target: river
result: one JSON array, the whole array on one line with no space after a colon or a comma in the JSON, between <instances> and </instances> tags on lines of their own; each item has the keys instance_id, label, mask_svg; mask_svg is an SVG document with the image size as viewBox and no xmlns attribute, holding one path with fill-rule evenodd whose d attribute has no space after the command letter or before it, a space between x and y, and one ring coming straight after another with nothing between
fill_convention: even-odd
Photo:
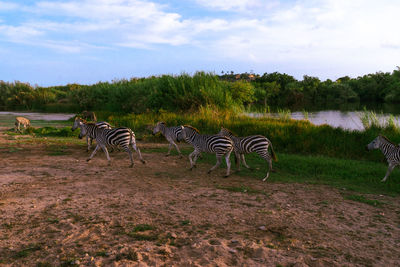
<instances>
[{"instance_id":1,"label":"river","mask_svg":"<svg viewBox=\"0 0 400 267\"><path fill-rule=\"evenodd\" d=\"M305 119L309 120L312 124L318 125L327 124L333 127L339 127L343 129L352 130L356 130L361 131L365 129L361 119L365 113L365 111L347 111L329 110L324 111L308 112L290 112L286 114L272 113L245 113L252 117L261 117L265 116L280 117L286 115L293 119L297 120L301 120ZM374 113L381 124L387 123L391 115L386 113ZM400 116L395 114L394 119L397 126L400 126Z\"/></svg>"}]
</instances>

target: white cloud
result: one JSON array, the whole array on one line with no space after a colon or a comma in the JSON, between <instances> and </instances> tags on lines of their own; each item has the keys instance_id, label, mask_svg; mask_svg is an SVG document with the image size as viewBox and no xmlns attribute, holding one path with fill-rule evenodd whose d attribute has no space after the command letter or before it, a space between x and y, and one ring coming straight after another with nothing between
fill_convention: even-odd
<instances>
[{"instance_id":1,"label":"white cloud","mask_svg":"<svg viewBox=\"0 0 400 267\"><path fill-rule=\"evenodd\" d=\"M376 65L376 69L380 68L379 64L387 66L399 59L400 37L397 29L400 24L400 2L389 0L374 1L370 0L322 0L298 0L293 2L252 0L193 0L207 10L211 9L220 11L231 16L222 16L220 12L204 13L204 16L191 17L187 15L166 11L167 6L143 0L67 0L63 1L40 1L30 6L19 5L18 10L32 15L30 19L17 25L8 25L6 20L0 21L0 35L12 42L20 42L64 52L78 53L95 48L116 48L120 46L144 49L158 49L161 45L176 46L190 46L200 54L214 60L235 61L249 65L254 64L261 66L278 64L298 64L320 66L327 65L353 64ZM16 7L8 2L0 2L0 4L8 3L8 9Z\"/></svg>"},{"instance_id":2,"label":"white cloud","mask_svg":"<svg viewBox=\"0 0 400 267\"><path fill-rule=\"evenodd\" d=\"M279 1L272 0L268 1L256 0L196 0L197 3L207 8L215 10L232 11L236 12L240 12L262 10L267 10L278 5Z\"/></svg>"}]
</instances>

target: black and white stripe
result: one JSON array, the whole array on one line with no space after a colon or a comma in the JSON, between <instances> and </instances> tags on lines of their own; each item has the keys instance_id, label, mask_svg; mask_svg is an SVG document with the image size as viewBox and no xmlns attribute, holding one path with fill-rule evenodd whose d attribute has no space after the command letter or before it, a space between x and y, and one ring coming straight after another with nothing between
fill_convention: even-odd
<instances>
[{"instance_id":1,"label":"black and white stripe","mask_svg":"<svg viewBox=\"0 0 400 267\"><path fill-rule=\"evenodd\" d=\"M381 181L381 182L385 182L388 177L395 167L400 164L400 146L396 144L393 143L384 136L380 135L379 136L375 138L372 142L367 145L367 150L380 149L383 154L385 157L389 165L385 176Z\"/></svg>"},{"instance_id":2,"label":"black and white stripe","mask_svg":"<svg viewBox=\"0 0 400 267\"><path fill-rule=\"evenodd\" d=\"M78 125L79 121L87 125L88 129L86 137L87 147L87 152L89 152L91 148L94 137L93 136L94 126L96 126L99 128L108 129L112 129L111 125L108 123L103 121L92 124L94 123L89 123L89 124L84 120L76 116L72 130L73 131L78 128Z\"/></svg>"},{"instance_id":3,"label":"black and white stripe","mask_svg":"<svg viewBox=\"0 0 400 267\"><path fill-rule=\"evenodd\" d=\"M96 147L87 161L90 161L99 149L102 148L106 155L107 159L110 165L110 158L108 153L107 146L118 146L129 154L130 159L132 168L133 164L133 157L132 152L129 147L130 144L133 149L137 152L142 163L145 163L144 159L143 159L139 148L137 148L135 139L135 135L131 129L123 127L111 129L98 128L95 124L88 123L86 124L78 120L78 126L81 131L79 137L80 138L86 135L91 131L90 135L91 134L97 143Z\"/></svg>"},{"instance_id":4,"label":"black and white stripe","mask_svg":"<svg viewBox=\"0 0 400 267\"><path fill-rule=\"evenodd\" d=\"M181 142L179 141L183 140L182 135L182 128L179 126L167 127L165 123L163 122L158 122L154 128L153 129L153 135L157 134L159 131L164 136L169 143L169 148L168 152L166 156L169 156L172 148L172 146L174 146L181 157L182 157L182 155L176 142Z\"/></svg>"},{"instance_id":5,"label":"black and white stripe","mask_svg":"<svg viewBox=\"0 0 400 267\"><path fill-rule=\"evenodd\" d=\"M227 136L233 140L234 144L234 149L236 162L238 171L240 171L240 162L242 161L246 168L251 168L247 164L245 160L244 154L255 152L262 158L268 162L269 168L266 175L263 179L264 182L269 176L270 171L273 171L272 166L272 158L277 161L275 152L274 152L272 144L270 140L264 136L260 135L255 135L244 137L239 137L235 136L232 132L227 129L222 127L219 134L223 136ZM271 150L272 157L271 156L268 151L269 146Z\"/></svg>"},{"instance_id":6,"label":"black and white stripe","mask_svg":"<svg viewBox=\"0 0 400 267\"><path fill-rule=\"evenodd\" d=\"M215 169L221 164L221 159L223 155L226 161L227 167L227 172L225 177L229 176L230 172L230 166L231 166L229 157L233 149L233 141L228 137L223 136L219 135L205 135L199 134L198 130L190 126L186 125L181 127L182 131L182 136L186 142L190 144L194 147L194 151L189 155L190 165L191 163L191 169L196 166L196 161L201 152L215 153L217 161L215 166L214 166L207 172L209 173Z\"/></svg>"}]
</instances>

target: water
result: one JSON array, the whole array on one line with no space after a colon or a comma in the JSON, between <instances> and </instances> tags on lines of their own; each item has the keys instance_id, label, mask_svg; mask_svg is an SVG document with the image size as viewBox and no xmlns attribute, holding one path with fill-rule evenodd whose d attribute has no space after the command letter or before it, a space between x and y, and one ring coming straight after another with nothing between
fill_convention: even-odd
<instances>
[{"instance_id":1,"label":"water","mask_svg":"<svg viewBox=\"0 0 400 267\"><path fill-rule=\"evenodd\" d=\"M327 110L328 111L306 112L291 112L288 114L290 118L298 120L308 119L312 123L316 125L320 125L327 124L333 127L339 127L343 129L352 130L356 130L361 131L365 129L362 123L361 119L363 112L361 111L349 111ZM246 114L252 117L260 117L267 116L280 117L280 114L276 113L267 114L263 113L248 113ZM381 123L387 122L390 117L390 114L380 113L375 114ZM400 127L400 117L398 114L395 118L395 123Z\"/></svg>"},{"instance_id":2,"label":"water","mask_svg":"<svg viewBox=\"0 0 400 267\"><path fill-rule=\"evenodd\" d=\"M316 125L328 124L333 127L339 127L343 129L363 131L364 127L361 121L363 111L350 111L328 110L323 111L307 112L291 112L288 114L293 119L299 120L306 119ZM7 124L15 123L13 121L15 116L23 116L33 121L37 120L46 121L65 121L76 115L75 114L57 113L45 113L23 112L0 112L0 121L7 119L11 121ZM279 113L262 113L252 112L246 114L252 117L260 117L267 116L280 117ZM375 113L380 122L384 122L388 120L391 115L387 113ZM395 115L395 123L400 127L400 115Z\"/></svg>"},{"instance_id":3,"label":"water","mask_svg":"<svg viewBox=\"0 0 400 267\"><path fill-rule=\"evenodd\" d=\"M23 112L11 112L4 111L0 112L0 119L12 116L22 116L27 118L30 120L38 120L51 121L55 121L59 120L60 121L64 121L69 119L76 115L75 114L55 113L43 113Z\"/></svg>"}]
</instances>

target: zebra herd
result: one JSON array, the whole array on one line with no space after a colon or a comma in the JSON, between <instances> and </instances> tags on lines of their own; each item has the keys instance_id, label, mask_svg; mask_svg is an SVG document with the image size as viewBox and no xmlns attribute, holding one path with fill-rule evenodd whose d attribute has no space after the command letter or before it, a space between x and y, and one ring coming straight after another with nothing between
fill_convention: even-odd
<instances>
[{"instance_id":1,"label":"zebra herd","mask_svg":"<svg viewBox=\"0 0 400 267\"><path fill-rule=\"evenodd\" d=\"M172 147L175 147L180 157L182 158L182 154L176 142L185 141L193 146L194 151L189 154L190 170L196 167L196 161L202 152L215 153L216 157L216 163L213 167L209 169L208 173L216 169L221 163L223 157L225 158L227 169L225 177L229 177L231 168L230 157L231 153L234 152L237 171L240 171L240 162L247 168L250 168L245 161L245 154L255 152L268 163L268 170L263 180L264 181L268 179L270 172L275 170L272 167L272 160L277 160L271 141L263 135L255 135L244 137L237 137L232 132L227 129L222 127L218 134L208 135L200 134L198 130L190 125L167 127L164 122L159 122L153 127L152 134L161 133L169 143L169 148L166 156L170 155ZM130 168L134 165L132 152L130 146L137 152L142 163L146 163L141 154L140 150L137 146L134 132L130 129L125 127L116 128L112 128L110 124L106 122L89 123L76 116L72 129L73 130L80 128L79 138L86 136L87 146L87 151L89 152L92 144L92 140L95 139L97 143L96 147L90 156L87 161L91 160L100 148L105 152L109 165L110 159L107 147L113 148L118 147L127 152L131 163ZM385 182L392 171L396 166L400 164L400 146L389 141L386 137L380 135L367 145L367 150L380 149L384 155L388 162L389 166L385 176L381 182ZM267 149L271 148L271 155Z\"/></svg>"},{"instance_id":2,"label":"zebra herd","mask_svg":"<svg viewBox=\"0 0 400 267\"><path fill-rule=\"evenodd\" d=\"M210 135L201 135L197 129L189 125L169 127L163 122L158 122L152 130L153 134L161 133L169 143L169 149L166 156L170 155L172 147L175 147L180 157L183 156L176 142L185 141L193 146L194 150L189 156L190 166L191 170L196 167L196 161L202 152L215 153L217 162L208 172L209 173L217 168L221 163L223 157L225 158L227 169L225 177L229 176L231 167L230 156L234 151L238 172L240 169L241 160L246 168L250 168L245 161L244 154L255 152L268 162L269 168L267 173L263 180L264 182L269 176L269 172L273 171L272 166L272 159L277 160L270 140L263 136L259 135L250 136L241 138L234 135L228 129L222 128L218 134ZM76 117L72 129L73 130L80 128L79 138L86 136L87 146L87 151L90 151L92 140L95 139L97 143L96 147L90 156L87 161L91 160L100 148L103 150L110 165L110 159L107 147L114 147L118 146L128 153L131 163L130 167L134 166L132 152L129 145L137 152L142 163L145 163L140 151L136 144L135 135L131 129L123 127L117 128L112 128L110 124L106 122L89 123L80 117ZM267 150L271 146L272 158Z\"/></svg>"},{"instance_id":3,"label":"zebra herd","mask_svg":"<svg viewBox=\"0 0 400 267\"><path fill-rule=\"evenodd\" d=\"M180 157L182 158L182 154L176 142L184 140L193 146L194 150L189 156L191 170L196 167L196 162L202 151L203 152L215 153L217 162L208 172L209 173L218 167L221 163L222 158L224 155L227 166L227 171L225 177L230 176L230 153L234 152L237 170L240 171L240 162L247 168L250 168L245 161L245 154L255 152L268 163L268 170L263 180L264 181L269 178L270 171L275 171L272 167L272 160L277 160L271 141L263 135L255 135L244 137L237 137L232 132L227 129L222 127L218 134L210 135L203 135L195 128L189 125L181 126L167 127L164 122L158 122L152 129L153 134L161 133L169 143L169 148L166 156L170 155L172 147L175 147ZM87 152L91 151L92 139L96 139L97 145L87 161L91 160L100 148L103 150L110 165L110 159L107 147L113 149L117 147L127 152L131 163L130 168L134 165L132 152L130 146L137 152L142 163L146 164L142 156L140 150L137 146L134 132L130 129L125 127L116 128L112 128L110 124L106 122L102 122L90 123L79 117L75 117L72 130L80 128L79 138L86 136L87 148ZM385 182L390 174L396 166L400 164L400 145L395 144L382 135L381 134L365 147L367 150L380 149L385 157L389 165L385 177L380 181ZM16 117L15 124L15 131L21 132L20 128L21 124L25 128L30 127L30 123L29 119L22 117ZM85 111L82 116L96 121L95 113ZM269 153L268 148L271 147L271 156Z\"/></svg>"}]
</instances>

